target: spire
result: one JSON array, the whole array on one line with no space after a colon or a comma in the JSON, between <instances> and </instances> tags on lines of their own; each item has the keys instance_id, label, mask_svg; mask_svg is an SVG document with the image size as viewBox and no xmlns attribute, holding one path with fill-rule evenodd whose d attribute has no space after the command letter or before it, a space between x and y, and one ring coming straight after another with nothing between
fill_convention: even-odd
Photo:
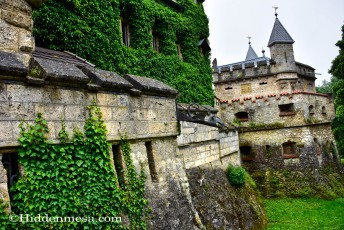
<instances>
[{"instance_id":1,"label":"spire","mask_svg":"<svg viewBox=\"0 0 344 230\"><path fill-rule=\"evenodd\" d=\"M246 37L249 39L249 43L247 44L249 44L249 48L247 53L245 61L253 59L258 58L258 57L251 45L250 39L252 38L250 36Z\"/></svg>"},{"instance_id":2,"label":"spire","mask_svg":"<svg viewBox=\"0 0 344 230\"><path fill-rule=\"evenodd\" d=\"M278 15L276 11L277 10L275 6L275 15L276 17L272 32L268 43L268 47L272 47L271 46L276 43L292 44L295 42L281 23L277 17Z\"/></svg>"}]
</instances>

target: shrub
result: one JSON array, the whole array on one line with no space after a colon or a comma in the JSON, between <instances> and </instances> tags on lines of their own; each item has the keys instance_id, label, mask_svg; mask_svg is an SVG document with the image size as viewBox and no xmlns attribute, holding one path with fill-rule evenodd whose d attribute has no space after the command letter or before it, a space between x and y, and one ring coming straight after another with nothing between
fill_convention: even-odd
<instances>
[{"instance_id":1,"label":"shrub","mask_svg":"<svg viewBox=\"0 0 344 230\"><path fill-rule=\"evenodd\" d=\"M226 171L226 173L228 180L231 185L240 187L245 184L245 178L246 172L244 168L231 165L229 165Z\"/></svg>"}]
</instances>

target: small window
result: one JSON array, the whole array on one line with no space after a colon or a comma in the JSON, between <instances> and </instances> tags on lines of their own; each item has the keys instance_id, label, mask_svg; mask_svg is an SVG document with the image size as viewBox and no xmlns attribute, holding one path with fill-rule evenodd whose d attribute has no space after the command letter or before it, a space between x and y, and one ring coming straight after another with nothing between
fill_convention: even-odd
<instances>
[{"instance_id":1,"label":"small window","mask_svg":"<svg viewBox=\"0 0 344 230\"><path fill-rule=\"evenodd\" d=\"M158 175L156 170L154 157L152 145L152 142L147 142L145 143L147 154L148 162L151 178L153 182L158 182Z\"/></svg>"},{"instance_id":2,"label":"small window","mask_svg":"<svg viewBox=\"0 0 344 230\"><path fill-rule=\"evenodd\" d=\"M122 42L124 45L129 47L130 45L130 40L129 25L128 21L122 18L121 19L121 28L122 38Z\"/></svg>"},{"instance_id":3,"label":"small window","mask_svg":"<svg viewBox=\"0 0 344 230\"><path fill-rule=\"evenodd\" d=\"M152 36L153 37L152 44L153 50L157 51L155 52L160 52L160 39L158 35L154 32L153 31Z\"/></svg>"},{"instance_id":4,"label":"small window","mask_svg":"<svg viewBox=\"0 0 344 230\"><path fill-rule=\"evenodd\" d=\"M309 114L312 115L314 114L314 107L315 106L311 105L309 107Z\"/></svg>"},{"instance_id":5,"label":"small window","mask_svg":"<svg viewBox=\"0 0 344 230\"><path fill-rule=\"evenodd\" d=\"M254 156L251 150L251 146L241 146L240 149L241 157L243 161L252 161L254 160Z\"/></svg>"},{"instance_id":6,"label":"small window","mask_svg":"<svg viewBox=\"0 0 344 230\"><path fill-rule=\"evenodd\" d=\"M243 122L248 121L249 119L248 113L246 112L239 112L235 114L235 117L239 120Z\"/></svg>"},{"instance_id":7,"label":"small window","mask_svg":"<svg viewBox=\"0 0 344 230\"><path fill-rule=\"evenodd\" d=\"M279 106L280 114L278 115L283 116L290 116L295 115L294 104L292 103L288 104L277 105Z\"/></svg>"},{"instance_id":8,"label":"small window","mask_svg":"<svg viewBox=\"0 0 344 230\"><path fill-rule=\"evenodd\" d=\"M119 181L119 186L123 187L125 185L125 181L124 170L125 166L123 156L121 150L120 145L113 145L112 148L113 157L115 169L117 175L118 183Z\"/></svg>"},{"instance_id":9,"label":"small window","mask_svg":"<svg viewBox=\"0 0 344 230\"><path fill-rule=\"evenodd\" d=\"M234 89L230 86L229 86L225 88L225 90L229 90Z\"/></svg>"},{"instance_id":10,"label":"small window","mask_svg":"<svg viewBox=\"0 0 344 230\"><path fill-rule=\"evenodd\" d=\"M261 82L260 81L259 85L267 85L267 82L265 81Z\"/></svg>"},{"instance_id":11,"label":"small window","mask_svg":"<svg viewBox=\"0 0 344 230\"><path fill-rule=\"evenodd\" d=\"M322 114L325 115L326 113L326 107L324 106L322 106Z\"/></svg>"},{"instance_id":12,"label":"small window","mask_svg":"<svg viewBox=\"0 0 344 230\"><path fill-rule=\"evenodd\" d=\"M12 186L18 181L19 175L19 174L18 153L7 153L2 155L2 163L5 169L6 169L7 179L7 185L10 198L11 203L12 203L14 194L11 191Z\"/></svg>"},{"instance_id":13,"label":"small window","mask_svg":"<svg viewBox=\"0 0 344 230\"><path fill-rule=\"evenodd\" d=\"M288 158L296 158L298 157L297 153L296 144L297 143L293 142L287 141L289 142L286 142L282 144L283 158L287 159Z\"/></svg>"}]
</instances>

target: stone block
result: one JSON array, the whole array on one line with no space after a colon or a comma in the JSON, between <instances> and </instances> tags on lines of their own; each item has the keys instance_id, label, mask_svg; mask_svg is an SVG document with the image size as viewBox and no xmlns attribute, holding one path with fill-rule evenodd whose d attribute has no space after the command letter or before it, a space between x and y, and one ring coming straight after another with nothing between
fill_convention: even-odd
<instances>
[{"instance_id":1,"label":"stone block","mask_svg":"<svg viewBox=\"0 0 344 230\"><path fill-rule=\"evenodd\" d=\"M35 40L33 36L32 37L30 32L25 30L21 30L19 33L19 49L24 52L32 52L34 48L35 44Z\"/></svg>"},{"instance_id":2,"label":"stone block","mask_svg":"<svg viewBox=\"0 0 344 230\"><path fill-rule=\"evenodd\" d=\"M136 133L139 135L148 134L149 127L149 123L147 122L136 122L137 125L135 127Z\"/></svg>"},{"instance_id":3,"label":"stone block","mask_svg":"<svg viewBox=\"0 0 344 230\"><path fill-rule=\"evenodd\" d=\"M10 25L6 22L2 20L0 20L0 51L17 52L18 52L18 32L19 34L18 28L14 28L16 27Z\"/></svg>"},{"instance_id":4,"label":"stone block","mask_svg":"<svg viewBox=\"0 0 344 230\"><path fill-rule=\"evenodd\" d=\"M20 11L29 14L31 14L32 10L31 6L28 4L26 0L1 0L0 4L1 3L2 4L1 6L3 9L15 11ZM39 0L35 0L37 1ZM42 1L44 0L40 0Z\"/></svg>"},{"instance_id":5,"label":"stone block","mask_svg":"<svg viewBox=\"0 0 344 230\"><path fill-rule=\"evenodd\" d=\"M136 113L136 119L139 121L147 121L148 119L148 110L146 109L137 108Z\"/></svg>"},{"instance_id":6,"label":"stone block","mask_svg":"<svg viewBox=\"0 0 344 230\"><path fill-rule=\"evenodd\" d=\"M9 101L18 102L42 102L43 97L44 99L43 92L40 87L27 86L21 85L16 85L12 84L14 85L7 85L7 96Z\"/></svg>"},{"instance_id":7,"label":"stone block","mask_svg":"<svg viewBox=\"0 0 344 230\"><path fill-rule=\"evenodd\" d=\"M167 125L167 123L164 124L164 122L150 122L149 125L149 133L151 134L164 133Z\"/></svg>"},{"instance_id":8,"label":"stone block","mask_svg":"<svg viewBox=\"0 0 344 230\"><path fill-rule=\"evenodd\" d=\"M67 121L85 121L86 117L86 110L87 110L85 106L81 105L82 106L72 105L67 105L65 108L65 115L64 119Z\"/></svg>"},{"instance_id":9,"label":"stone block","mask_svg":"<svg viewBox=\"0 0 344 230\"><path fill-rule=\"evenodd\" d=\"M129 96L127 95L119 95L118 101L117 102L117 106L123 106L128 107L129 105Z\"/></svg>"},{"instance_id":10,"label":"stone block","mask_svg":"<svg viewBox=\"0 0 344 230\"><path fill-rule=\"evenodd\" d=\"M14 140L13 135L13 131L12 133L13 127L13 126L11 122L7 121L0 121L0 142L9 141L10 141Z\"/></svg>"},{"instance_id":11,"label":"stone block","mask_svg":"<svg viewBox=\"0 0 344 230\"><path fill-rule=\"evenodd\" d=\"M97 104L100 106L116 106L118 105L118 101L119 95L115 94L107 93L97 93Z\"/></svg>"},{"instance_id":12,"label":"stone block","mask_svg":"<svg viewBox=\"0 0 344 230\"><path fill-rule=\"evenodd\" d=\"M74 105L86 105L84 106L90 105L95 98L95 94L86 94L85 92L77 90L69 90L56 87L53 87L49 88L45 88L44 93L49 95L49 100L53 103L69 104ZM45 97L44 100L48 100Z\"/></svg>"},{"instance_id":13,"label":"stone block","mask_svg":"<svg viewBox=\"0 0 344 230\"><path fill-rule=\"evenodd\" d=\"M122 121L129 120L129 112L127 107L116 107L112 108L112 120L117 121Z\"/></svg>"},{"instance_id":14,"label":"stone block","mask_svg":"<svg viewBox=\"0 0 344 230\"><path fill-rule=\"evenodd\" d=\"M2 13L2 19L4 20L11 25L14 25L12 26L23 28L29 31L31 31L32 27L32 21L31 14L29 14L22 12L6 10L3 10Z\"/></svg>"},{"instance_id":15,"label":"stone block","mask_svg":"<svg viewBox=\"0 0 344 230\"><path fill-rule=\"evenodd\" d=\"M154 121L159 120L161 119L158 119L157 111L152 109L149 109L147 115L147 120Z\"/></svg>"},{"instance_id":16,"label":"stone block","mask_svg":"<svg viewBox=\"0 0 344 230\"><path fill-rule=\"evenodd\" d=\"M100 106L100 110L102 114L102 117L104 121L108 121L112 120L112 109L114 108L108 107Z\"/></svg>"},{"instance_id":17,"label":"stone block","mask_svg":"<svg viewBox=\"0 0 344 230\"><path fill-rule=\"evenodd\" d=\"M118 135L120 126L118 122L107 122L105 123L106 127L107 131L108 131L108 135L113 136L114 136Z\"/></svg>"},{"instance_id":18,"label":"stone block","mask_svg":"<svg viewBox=\"0 0 344 230\"><path fill-rule=\"evenodd\" d=\"M0 120L34 120L36 116L34 106L34 104L30 103L13 102L7 103L9 102L5 102L0 104Z\"/></svg>"},{"instance_id":19,"label":"stone block","mask_svg":"<svg viewBox=\"0 0 344 230\"><path fill-rule=\"evenodd\" d=\"M42 113L44 118L49 121L61 121L64 117L65 119L65 106L60 104L36 104L35 107L35 114Z\"/></svg>"}]
</instances>

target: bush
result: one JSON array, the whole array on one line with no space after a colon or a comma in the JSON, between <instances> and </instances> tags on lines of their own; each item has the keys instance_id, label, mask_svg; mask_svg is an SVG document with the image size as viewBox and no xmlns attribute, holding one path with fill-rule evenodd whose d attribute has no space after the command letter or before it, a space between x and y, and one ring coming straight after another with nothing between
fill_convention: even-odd
<instances>
[{"instance_id":1,"label":"bush","mask_svg":"<svg viewBox=\"0 0 344 230\"><path fill-rule=\"evenodd\" d=\"M226 173L228 180L231 185L240 187L245 184L245 178L246 172L244 168L231 165L229 165L226 171Z\"/></svg>"}]
</instances>

